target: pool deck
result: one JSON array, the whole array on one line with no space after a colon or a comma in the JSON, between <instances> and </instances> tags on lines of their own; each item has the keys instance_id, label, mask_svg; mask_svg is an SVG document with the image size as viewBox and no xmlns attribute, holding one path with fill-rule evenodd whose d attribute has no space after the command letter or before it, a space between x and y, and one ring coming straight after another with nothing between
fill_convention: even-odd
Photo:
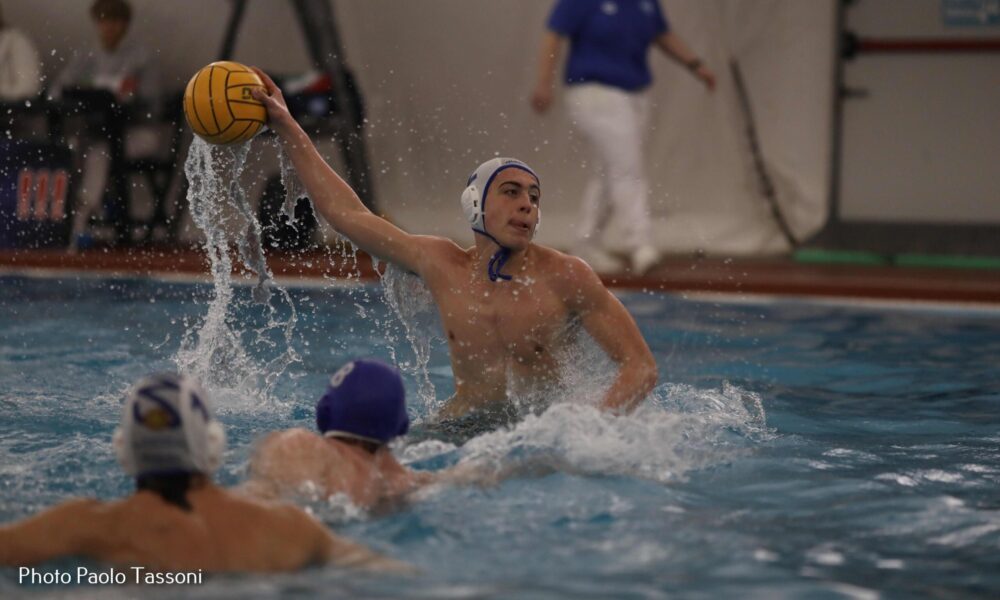
<instances>
[{"instance_id":1,"label":"pool deck","mask_svg":"<svg viewBox=\"0 0 1000 600\"><path fill-rule=\"evenodd\" d=\"M844 298L872 300L949 302L1000 305L1000 270L914 267L875 265L812 264L796 262L790 258L737 258L672 256L666 258L647 275L605 274L601 278L611 288L677 293ZM201 250L186 248L152 249L99 249L73 253L60 250L0 250L0 274L20 274L54 276L108 276L207 279L209 272L207 256ZM325 279L343 279L360 272L360 279L369 280L376 277L370 262L363 254L356 262L324 250L298 254L269 254L267 260L274 275L283 281L321 282ZM238 265L233 272L246 274Z\"/></svg>"}]
</instances>

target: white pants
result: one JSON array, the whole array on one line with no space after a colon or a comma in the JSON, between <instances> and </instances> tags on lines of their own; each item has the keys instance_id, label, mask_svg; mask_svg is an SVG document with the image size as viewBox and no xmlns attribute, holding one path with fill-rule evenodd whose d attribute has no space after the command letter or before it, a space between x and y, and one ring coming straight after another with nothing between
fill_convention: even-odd
<instances>
[{"instance_id":1,"label":"white pants","mask_svg":"<svg viewBox=\"0 0 1000 600\"><path fill-rule=\"evenodd\" d=\"M81 187L77 196L73 228L73 240L87 228L86 223L91 214L100 213L103 209L103 197L108 185L111 162L108 142L79 135L73 143L81 147L82 163L82 174ZM141 126L130 128L124 139L124 147L125 157L129 159L156 156L157 151L163 151L162 133L154 127Z\"/></svg>"},{"instance_id":2,"label":"white pants","mask_svg":"<svg viewBox=\"0 0 1000 600\"><path fill-rule=\"evenodd\" d=\"M605 225L614 219L621 227L621 238L609 244L613 250L627 252L651 243L651 219L648 206L649 186L644 169L643 136L649 121L649 98L645 92L631 93L600 84L569 85L566 93L569 115L575 126L587 140L597 164L590 171L590 178L583 196L578 240L581 245L601 245Z\"/></svg>"}]
</instances>

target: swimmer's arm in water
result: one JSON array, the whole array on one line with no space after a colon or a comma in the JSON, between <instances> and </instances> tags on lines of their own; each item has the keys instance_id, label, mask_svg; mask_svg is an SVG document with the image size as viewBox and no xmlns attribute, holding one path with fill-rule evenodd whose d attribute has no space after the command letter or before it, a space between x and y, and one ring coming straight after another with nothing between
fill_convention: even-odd
<instances>
[{"instance_id":1,"label":"swimmer's arm in water","mask_svg":"<svg viewBox=\"0 0 1000 600\"><path fill-rule=\"evenodd\" d=\"M314 144L290 114L280 90L263 71L253 68L265 83L266 94L257 89L253 90L254 97L264 103L268 112L268 125L279 137L312 201L321 215L340 233L365 252L401 266L419 275L423 275L423 265L440 247L445 240L431 236L421 236L409 234L366 208L352 188L332 169L319 153Z\"/></svg>"},{"instance_id":2,"label":"swimmer's arm in water","mask_svg":"<svg viewBox=\"0 0 1000 600\"><path fill-rule=\"evenodd\" d=\"M618 375L601 404L602 409L621 414L630 413L646 397L656 384L658 373L654 358L634 320L622 304L603 284L594 271L579 258L567 257L567 263L561 277L556 278L563 287L562 293L570 309L580 315L584 328L619 367Z\"/></svg>"},{"instance_id":3,"label":"swimmer's arm in water","mask_svg":"<svg viewBox=\"0 0 1000 600\"><path fill-rule=\"evenodd\" d=\"M41 513L16 523L0 526L0 565L17 566L29 566L66 556L92 556L88 540L93 538L93 532L101 527L97 509L101 503L92 499L73 499L65 502Z\"/></svg>"},{"instance_id":4,"label":"swimmer's arm in water","mask_svg":"<svg viewBox=\"0 0 1000 600\"><path fill-rule=\"evenodd\" d=\"M277 518L277 521L271 521L272 528L269 534L288 540L294 540L305 552L301 557L305 562L296 566L300 567L315 565L330 565L374 571L391 571L402 572L413 571L408 565L385 557L355 542L339 536L328 529L318 520L304 510L290 503L271 504L268 511L272 518Z\"/></svg>"},{"instance_id":5,"label":"swimmer's arm in water","mask_svg":"<svg viewBox=\"0 0 1000 600\"><path fill-rule=\"evenodd\" d=\"M496 486L508 479L517 478L542 478L557 472L573 472L572 466L551 457L545 457L537 460L524 460L502 461L486 459L465 459L455 465L434 474L433 483L461 486L474 485L482 487L489 487Z\"/></svg>"},{"instance_id":6,"label":"swimmer's arm in water","mask_svg":"<svg viewBox=\"0 0 1000 600\"><path fill-rule=\"evenodd\" d=\"M435 474L434 483L458 486L467 486L474 485L482 487L490 487L498 485L505 480L521 474L515 465L500 465L492 461L473 461L463 461L447 469Z\"/></svg>"},{"instance_id":7,"label":"swimmer's arm in water","mask_svg":"<svg viewBox=\"0 0 1000 600\"><path fill-rule=\"evenodd\" d=\"M337 566L380 572L407 574L417 573L416 569L409 564L386 557L371 550L362 545L332 533L318 521L299 509L299 513L308 523L304 526L311 532L306 539L312 539L315 546L315 562L319 564L331 564Z\"/></svg>"}]
</instances>

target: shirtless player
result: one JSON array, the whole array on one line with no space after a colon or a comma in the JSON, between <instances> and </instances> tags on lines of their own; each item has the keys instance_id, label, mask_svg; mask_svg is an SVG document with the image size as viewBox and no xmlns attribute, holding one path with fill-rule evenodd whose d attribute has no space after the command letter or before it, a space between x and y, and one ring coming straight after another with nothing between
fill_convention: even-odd
<instances>
[{"instance_id":1,"label":"shirtless player","mask_svg":"<svg viewBox=\"0 0 1000 600\"><path fill-rule=\"evenodd\" d=\"M395 368L373 359L357 359L347 363L332 376L325 392L316 405L316 433L301 427L272 432L258 444L250 460L248 482L242 486L243 493L263 499L317 499L342 494L358 507L381 512L404 505L414 492L433 484L469 485L489 486L524 472L543 472L536 464L529 466L466 462L438 471L413 470L405 466L393 455L390 442L408 432L409 424L403 380Z\"/></svg>"},{"instance_id":2,"label":"shirtless player","mask_svg":"<svg viewBox=\"0 0 1000 600\"><path fill-rule=\"evenodd\" d=\"M658 368L632 317L584 261L531 242L539 219L540 186L538 176L526 165L518 160L494 158L481 165L468 181L461 203L475 234L475 245L464 249L447 238L409 234L365 208L353 190L333 171L289 112L279 89L267 75L256 68L267 90L253 89L254 97L266 105L271 129L278 135L317 211L338 231L364 252L396 264L422 278L436 302L448 341L456 392L438 416L451 419L507 402L508 392L559 378L557 355L569 342L570 325L578 321L617 365L618 374L600 405L607 410L625 414L635 408L655 386Z\"/></svg>"}]
</instances>

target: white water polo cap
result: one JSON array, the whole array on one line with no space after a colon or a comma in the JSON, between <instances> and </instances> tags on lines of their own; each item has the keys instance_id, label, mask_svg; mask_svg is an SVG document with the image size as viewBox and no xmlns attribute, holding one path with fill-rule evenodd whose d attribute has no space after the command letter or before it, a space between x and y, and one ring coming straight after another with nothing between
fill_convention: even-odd
<instances>
[{"instance_id":1,"label":"white water polo cap","mask_svg":"<svg viewBox=\"0 0 1000 600\"><path fill-rule=\"evenodd\" d=\"M538 176L525 162L512 158L501 158L497 157L489 160L481 164L470 176L461 198L461 202L464 213L474 231L492 237L486 230L485 223L485 207L487 191L494 178L502 171L511 168L515 168L525 171L533 176L540 183Z\"/></svg>"},{"instance_id":2,"label":"white water polo cap","mask_svg":"<svg viewBox=\"0 0 1000 600\"><path fill-rule=\"evenodd\" d=\"M501 172L507 169L514 168L522 170L530 174L540 185L540 181L536 173L525 163L519 160L511 158L495 158L482 163L469 178L461 199L463 211L473 231L486 236L498 245L499 249L490 260L487 270L488 277L492 281L502 280L509 281L511 277L502 273L503 268L511 254L510 248L505 247L491 234L487 230L485 224L485 209L487 193L494 178ZM536 234L540 223L540 211L535 228Z\"/></svg>"},{"instance_id":3,"label":"white water polo cap","mask_svg":"<svg viewBox=\"0 0 1000 600\"><path fill-rule=\"evenodd\" d=\"M225 446L225 433L220 423L212 417L205 392L193 378L175 373L160 373L143 378L130 390L123 407L121 423L114 435L113 442L119 461L126 473L132 476L161 475L188 473L211 474L220 466Z\"/></svg>"}]
</instances>

